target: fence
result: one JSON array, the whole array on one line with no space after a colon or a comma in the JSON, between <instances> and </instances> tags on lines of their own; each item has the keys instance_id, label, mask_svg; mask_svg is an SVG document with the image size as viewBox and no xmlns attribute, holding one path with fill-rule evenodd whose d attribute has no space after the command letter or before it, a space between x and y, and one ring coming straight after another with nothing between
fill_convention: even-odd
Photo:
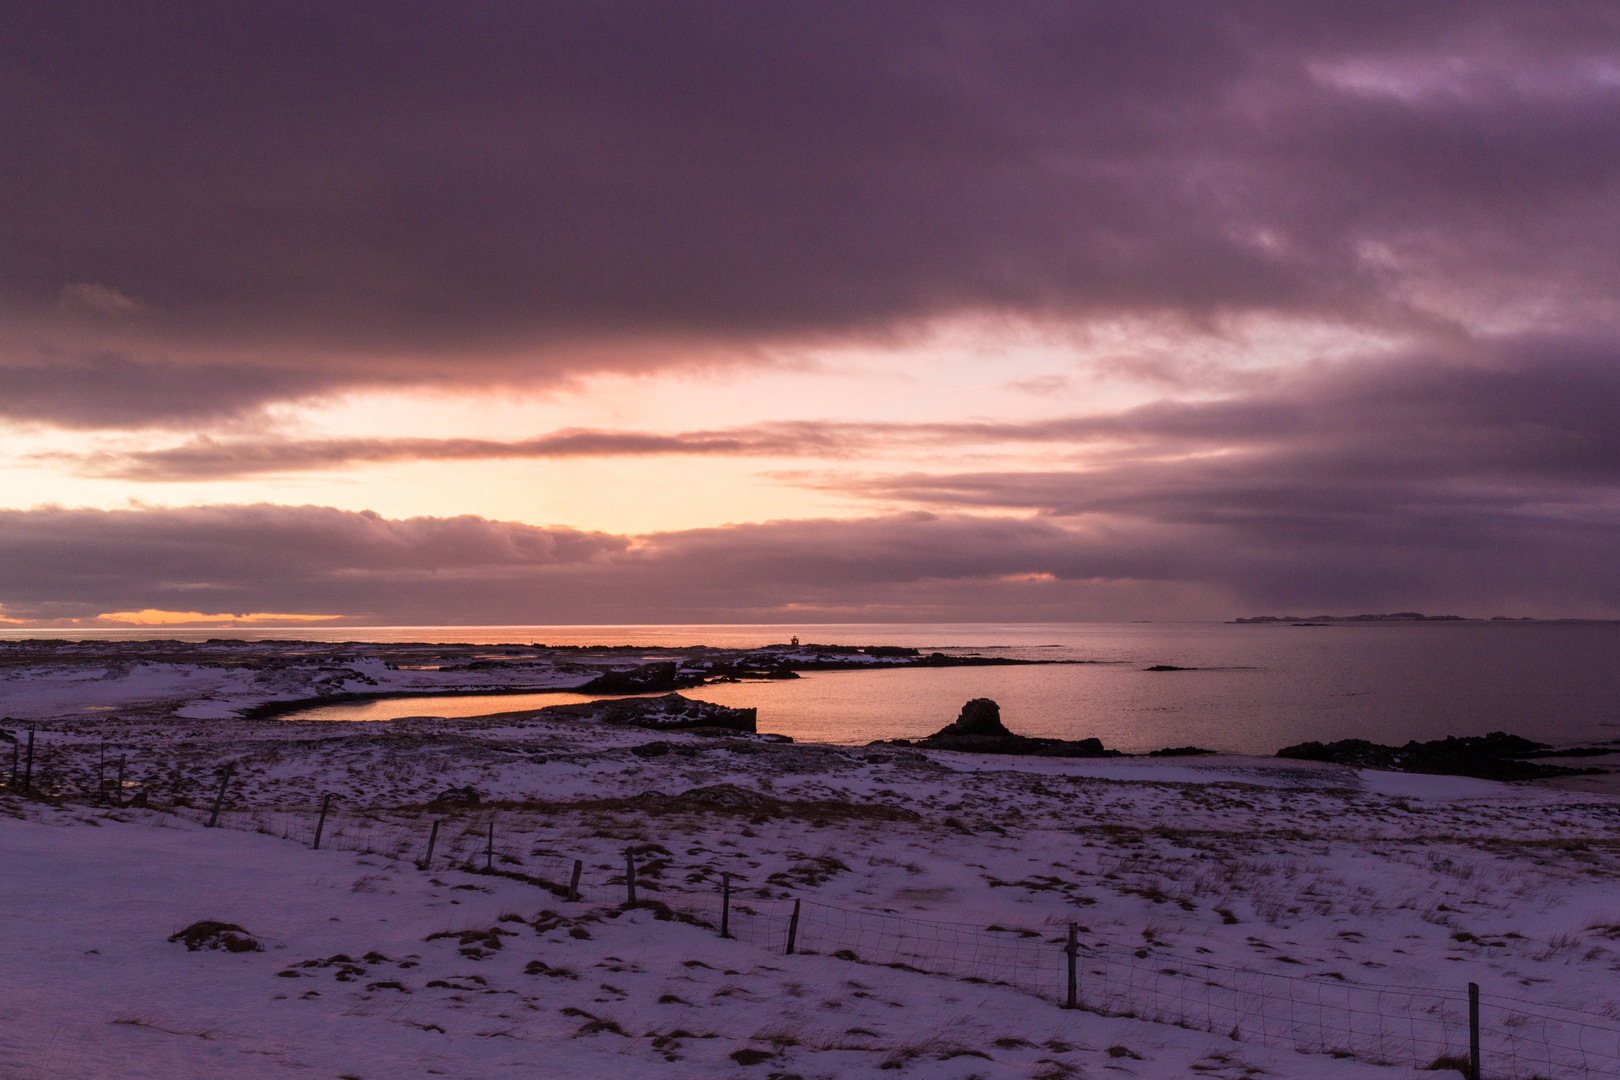
<instances>
[{"instance_id":1,"label":"fence","mask_svg":"<svg viewBox=\"0 0 1620 1080\"><path fill-rule=\"evenodd\" d=\"M1180 955L1151 942L1130 945L1083 932L1076 940L1029 929L942 923L793 899L728 898L723 920L718 868L692 867L688 883L715 886L715 893L672 887L658 878L672 860L658 844L629 848L629 858L643 860L634 877L636 888L716 929L725 924L730 936L769 951L812 954L1014 988L1057 1004L1073 1003L1095 1014L1141 1019L1297 1051L1421 1069L1454 1067L1466 1072L1472 1052L1485 1064L1480 1076L1496 1080L1587 1080L1620 1076L1620 1023L1608 1017L1481 993L1473 1004L1484 1016L1472 1033L1467 991L1365 984L1334 975L1290 976ZM626 862L594 862L548 849L543 820L510 813L427 819L352 812L298 813L245 810L215 812L220 827L258 831L314 845L366 852L413 862L424 870L453 868L509 876L540 886L561 899L614 903L627 895ZM209 812L178 808L173 812L204 823Z\"/></svg>"}]
</instances>

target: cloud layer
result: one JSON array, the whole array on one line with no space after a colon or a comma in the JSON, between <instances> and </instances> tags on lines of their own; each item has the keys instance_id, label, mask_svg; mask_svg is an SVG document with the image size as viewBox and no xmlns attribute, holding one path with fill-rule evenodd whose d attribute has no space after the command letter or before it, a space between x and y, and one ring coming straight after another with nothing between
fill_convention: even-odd
<instances>
[{"instance_id":1,"label":"cloud layer","mask_svg":"<svg viewBox=\"0 0 1620 1080\"><path fill-rule=\"evenodd\" d=\"M865 516L620 535L460 516L387 518L315 506L229 505L169 509L0 511L0 619L88 618L99 612L285 612L389 622L528 622L787 618L1077 618L1426 607L1470 613L1620 615L1620 12L1609 2L1115 3L654 4L180 3L138 10L71 2L14 6L0 18L0 414L37 495L64 477L107 505L148 483L233 481L231 497L354 478L379 463L665 458L688 463L693 490L723 501L718 459L750 458L784 483L833 490ZM685 375L827 355L845 369L817 398L862 408L830 419L737 391L696 420L605 402L541 423L417 428L389 438L344 392L403 393L436 404L494 390L590 386L603 373ZM1030 391L1003 417L867 400L851 370L951 353L926 344L958 326L989 327L951 364ZM608 484L641 464L555 474ZM1016 339L1044 342L1002 366L992 350ZM1130 406L1087 400L1100 372Z\"/></svg>"},{"instance_id":2,"label":"cloud layer","mask_svg":"<svg viewBox=\"0 0 1620 1080\"><path fill-rule=\"evenodd\" d=\"M1271 312L1421 333L1466 332L1503 320L1556 330L1610 325L1619 278L1620 17L1607 2L1384 4L930 3L767 5L351 3L166 6L137 16L87 3L31 5L9 12L0 39L0 159L6 179L0 227L0 415L74 425L174 423L247 413L259 404L357 385L533 380L751 356L760 344L874 333L961 312L1015 313L1038 319Z\"/></svg>"}]
</instances>

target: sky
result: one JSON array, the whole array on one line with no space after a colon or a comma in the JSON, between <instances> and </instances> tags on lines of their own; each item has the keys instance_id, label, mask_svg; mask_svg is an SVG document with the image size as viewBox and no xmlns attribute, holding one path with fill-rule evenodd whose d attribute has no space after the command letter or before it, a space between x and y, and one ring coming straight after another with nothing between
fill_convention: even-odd
<instances>
[{"instance_id":1,"label":"sky","mask_svg":"<svg viewBox=\"0 0 1620 1080\"><path fill-rule=\"evenodd\" d=\"M0 11L0 506L0 626L352 624L1154 620L1381 611L1608 619L1620 613L1620 11L1611 3L1152 3L278 3L62 3Z\"/></svg>"}]
</instances>

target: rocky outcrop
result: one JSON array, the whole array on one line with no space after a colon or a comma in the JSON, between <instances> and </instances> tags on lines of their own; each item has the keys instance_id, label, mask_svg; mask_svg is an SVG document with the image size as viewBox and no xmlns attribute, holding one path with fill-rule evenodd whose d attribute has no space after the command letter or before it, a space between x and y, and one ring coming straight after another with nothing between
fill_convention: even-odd
<instances>
[{"instance_id":1,"label":"rocky outcrop","mask_svg":"<svg viewBox=\"0 0 1620 1080\"><path fill-rule=\"evenodd\" d=\"M658 697L614 699L570 705L548 706L540 715L592 721L616 725L671 730L698 728L716 728L745 732L757 732L757 710L753 708L731 708L704 701L689 699L674 693Z\"/></svg>"},{"instance_id":2,"label":"rocky outcrop","mask_svg":"<svg viewBox=\"0 0 1620 1080\"><path fill-rule=\"evenodd\" d=\"M1411 741L1401 748L1358 739L1342 740L1325 744L1312 741L1287 747L1277 752L1279 758L1317 761L1375 769L1445 775L1457 775L1503 781L1512 781L1607 772L1602 769L1574 769L1536 763L1524 758L1551 756L1547 745L1500 731L1481 737L1454 737L1422 743Z\"/></svg>"},{"instance_id":3,"label":"rocky outcrop","mask_svg":"<svg viewBox=\"0 0 1620 1080\"><path fill-rule=\"evenodd\" d=\"M1121 752L1106 749L1099 739L1069 740L1020 736L1002 725L998 703L989 698L977 698L966 702L956 721L930 736L914 743L906 740L891 740L890 745L913 745L920 748L998 754L1018 754L1057 757L1119 757Z\"/></svg>"},{"instance_id":4,"label":"rocky outcrop","mask_svg":"<svg viewBox=\"0 0 1620 1080\"><path fill-rule=\"evenodd\" d=\"M679 676L675 660L645 664L628 670L605 672L577 689L582 693L641 693L673 690L702 684L702 676Z\"/></svg>"}]
</instances>

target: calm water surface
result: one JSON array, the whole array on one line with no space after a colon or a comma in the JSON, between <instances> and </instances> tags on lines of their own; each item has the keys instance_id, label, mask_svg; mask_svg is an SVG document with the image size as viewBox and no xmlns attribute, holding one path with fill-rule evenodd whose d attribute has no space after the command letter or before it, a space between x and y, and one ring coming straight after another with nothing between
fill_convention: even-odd
<instances>
[{"instance_id":1,"label":"calm water surface","mask_svg":"<svg viewBox=\"0 0 1620 1080\"><path fill-rule=\"evenodd\" d=\"M509 643L756 646L798 637L807 642L911 645L922 649L1089 662L1065 666L807 673L798 680L709 686L688 693L720 704L758 707L761 728L806 740L845 743L926 735L954 718L965 700L986 695L1000 702L1004 723L1021 734L1102 739L1107 746L1133 751L1192 744L1220 750L1265 753L1307 739L1363 738L1390 743L1505 730L1559 744L1620 739L1620 625L1581 623L1356 624L1315 626L1159 624L465 627L200 632L196 635L341 640ZM473 715L585 700L575 694L416 699L328 707L315 714L330 719L379 719L405 715ZM1154 663L1199 668L1195 671L1147 672Z\"/></svg>"}]
</instances>

